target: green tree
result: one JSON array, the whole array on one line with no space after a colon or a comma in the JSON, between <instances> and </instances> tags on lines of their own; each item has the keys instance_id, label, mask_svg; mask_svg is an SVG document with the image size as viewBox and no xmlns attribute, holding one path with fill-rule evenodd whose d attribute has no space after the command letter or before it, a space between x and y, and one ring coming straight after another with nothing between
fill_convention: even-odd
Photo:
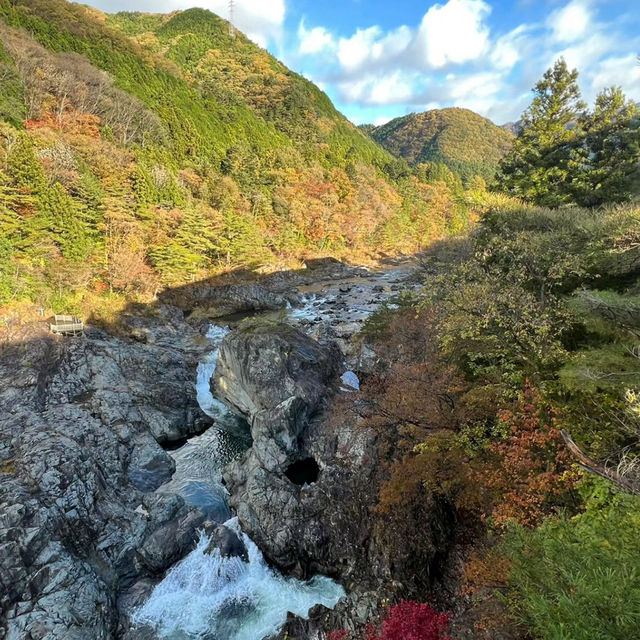
<instances>
[{"instance_id":1,"label":"green tree","mask_svg":"<svg viewBox=\"0 0 640 640\"><path fill-rule=\"evenodd\" d=\"M517 613L527 624L535 637L545 640L591 640L596 638L619 640L637 637L637 618L640 605L640 573L637 567L637 558L640 551L640 498L615 493L603 480L587 484L584 491L591 490L591 495L586 495L586 511L572 518L565 516L546 520L541 527L533 531L518 526L508 533L505 546L513 565L510 581L518 597L513 603Z\"/></svg>"},{"instance_id":2,"label":"green tree","mask_svg":"<svg viewBox=\"0 0 640 640\"><path fill-rule=\"evenodd\" d=\"M266 256L268 251L265 247L264 238L253 217L249 213L228 207L222 211L223 223L222 232L217 240L218 253L228 267L242 265L258 265Z\"/></svg>"},{"instance_id":3,"label":"green tree","mask_svg":"<svg viewBox=\"0 0 640 640\"><path fill-rule=\"evenodd\" d=\"M16 186L24 192L36 195L40 193L45 189L47 181L46 175L40 161L36 156L31 139L25 134L20 134L7 155L7 173L13 180Z\"/></svg>"},{"instance_id":4,"label":"green tree","mask_svg":"<svg viewBox=\"0 0 640 640\"><path fill-rule=\"evenodd\" d=\"M575 175L572 187L573 194L577 203L583 206L595 206L609 202L623 202L631 197L634 181L639 177L640 145L640 130L638 126L638 109L634 103L627 100L620 88L611 87L602 91L597 97L593 112L584 117L581 127L584 131L584 136L575 149L572 171Z\"/></svg>"},{"instance_id":5,"label":"green tree","mask_svg":"<svg viewBox=\"0 0 640 640\"><path fill-rule=\"evenodd\" d=\"M60 183L55 183L46 190L40 199L43 220L48 230L53 233L64 258L74 261L81 261L88 257L92 249L91 233L86 224L83 207L66 192Z\"/></svg>"},{"instance_id":6,"label":"green tree","mask_svg":"<svg viewBox=\"0 0 640 640\"><path fill-rule=\"evenodd\" d=\"M522 118L522 129L510 154L501 162L498 182L502 188L515 195L538 204L555 207L571 200L571 181L570 164L575 143L581 136L580 123L584 120L585 104L581 101L577 70L569 70L562 57L547 71L534 89L534 99Z\"/></svg>"}]
</instances>

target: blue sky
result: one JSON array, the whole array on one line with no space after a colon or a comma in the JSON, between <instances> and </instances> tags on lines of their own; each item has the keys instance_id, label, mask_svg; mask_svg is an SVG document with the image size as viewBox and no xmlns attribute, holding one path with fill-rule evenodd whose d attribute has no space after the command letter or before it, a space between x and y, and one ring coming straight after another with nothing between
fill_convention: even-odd
<instances>
[{"instance_id":1,"label":"blue sky","mask_svg":"<svg viewBox=\"0 0 640 640\"><path fill-rule=\"evenodd\" d=\"M500 124L517 119L531 99L530 90L542 73L561 55L580 71L580 82L584 97L590 102L604 86L620 85L630 98L640 102L640 0L443 0L439 2L410 0L235 0L234 23L241 29L294 70L311 79L330 95L337 107L355 123L373 122L378 124L410 112L450 106L468 107ZM165 12L195 5L208 8L226 18L228 14L228 0L88 0L103 11L132 10Z\"/></svg>"}]
</instances>

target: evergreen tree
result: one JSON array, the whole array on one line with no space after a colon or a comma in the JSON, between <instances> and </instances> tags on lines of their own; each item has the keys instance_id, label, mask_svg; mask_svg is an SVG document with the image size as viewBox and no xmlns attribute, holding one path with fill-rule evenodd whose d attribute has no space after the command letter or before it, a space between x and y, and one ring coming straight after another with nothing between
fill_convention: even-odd
<instances>
[{"instance_id":1,"label":"evergreen tree","mask_svg":"<svg viewBox=\"0 0 640 640\"><path fill-rule=\"evenodd\" d=\"M0 171L0 235L4 241L13 243L20 230L20 218L16 210L20 199L16 189L10 186L8 177Z\"/></svg>"},{"instance_id":2,"label":"evergreen tree","mask_svg":"<svg viewBox=\"0 0 640 640\"><path fill-rule=\"evenodd\" d=\"M539 204L555 207L571 200L571 182L570 165L575 142L581 137L580 125L584 117L585 106L580 97L580 91L577 83L578 75L577 69L570 71L563 59L559 59L544 75L534 89L534 99L522 118L522 130L515 143L512 151L501 163L498 183L510 193Z\"/></svg>"},{"instance_id":3,"label":"evergreen tree","mask_svg":"<svg viewBox=\"0 0 640 640\"><path fill-rule=\"evenodd\" d=\"M37 195L45 189L47 180L45 173L40 160L36 157L31 139L25 134L20 134L7 155L7 172L14 182L23 192Z\"/></svg>"},{"instance_id":4,"label":"evergreen tree","mask_svg":"<svg viewBox=\"0 0 640 640\"><path fill-rule=\"evenodd\" d=\"M573 182L572 189L576 202L583 206L595 206L609 202L621 202L630 199L634 180L639 177L640 148L640 131L638 119L638 110L635 104L627 100L620 88L611 87L604 90L597 96L594 111L583 119L581 127L584 131L584 137L576 147L572 164Z\"/></svg>"},{"instance_id":5,"label":"evergreen tree","mask_svg":"<svg viewBox=\"0 0 640 640\"><path fill-rule=\"evenodd\" d=\"M74 261L85 260L90 254L92 250L91 234L85 222L83 207L66 192L60 183L55 183L46 190L40 199L42 215L44 221L49 231L53 233L56 238L57 243L64 258Z\"/></svg>"},{"instance_id":6,"label":"evergreen tree","mask_svg":"<svg viewBox=\"0 0 640 640\"><path fill-rule=\"evenodd\" d=\"M217 242L218 253L228 267L244 264L253 265L260 263L267 253L263 235L258 227L254 218L248 213L228 207L224 209L222 213L224 226L221 234Z\"/></svg>"}]
</instances>

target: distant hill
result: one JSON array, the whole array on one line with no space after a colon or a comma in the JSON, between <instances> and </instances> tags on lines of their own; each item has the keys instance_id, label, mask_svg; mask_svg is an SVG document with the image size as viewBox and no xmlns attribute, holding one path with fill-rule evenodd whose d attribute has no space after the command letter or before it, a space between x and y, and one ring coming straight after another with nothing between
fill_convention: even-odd
<instances>
[{"instance_id":1,"label":"distant hill","mask_svg":"<svg viewBox=\"0 0 640 640\"><path fill-rule=\"evenodd\" d=\"M522 128L522 122L523 121L519 120L514 122L508 122L502 125L500 127L516 136L519 135Z\"/></svg>"},{"instance_id":2,"label":"distant hill","mask_svg":"<svg viewBox=\"0 0 640 640\"><path fill-rule=\"evenodd\" d=\"M489 181L494 177L499 161L510 150L514 135L483 117L467 109L455 108L448 108L400 117L372 130L368 127L361 127L376 141L397 157L403 158L411 165L428 162L440 162L457 172L467 181L475 175L480 175Z\"/></svg>"}]
</instances>

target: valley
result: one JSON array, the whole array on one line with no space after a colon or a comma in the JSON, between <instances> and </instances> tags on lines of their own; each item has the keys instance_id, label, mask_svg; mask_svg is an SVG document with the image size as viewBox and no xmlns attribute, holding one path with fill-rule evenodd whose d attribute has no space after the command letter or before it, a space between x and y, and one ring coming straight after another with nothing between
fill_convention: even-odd
<instances>
[{"instance_id":1,"label":"valley","mask_svg":"<svg viewBox=\"0 0 640 640\"><path fill-rule=\"evenodd\" d=\"M640 120L633 6L565 0L543 10L535 3L452 0L436 3L344 3L331 12L304 0L203 2L217 13L175 0L91 0L90 5L64 0L0 0L0 640L626 640L636 637L640 610L640 344Z\"/></svg>"}]
</instances>

